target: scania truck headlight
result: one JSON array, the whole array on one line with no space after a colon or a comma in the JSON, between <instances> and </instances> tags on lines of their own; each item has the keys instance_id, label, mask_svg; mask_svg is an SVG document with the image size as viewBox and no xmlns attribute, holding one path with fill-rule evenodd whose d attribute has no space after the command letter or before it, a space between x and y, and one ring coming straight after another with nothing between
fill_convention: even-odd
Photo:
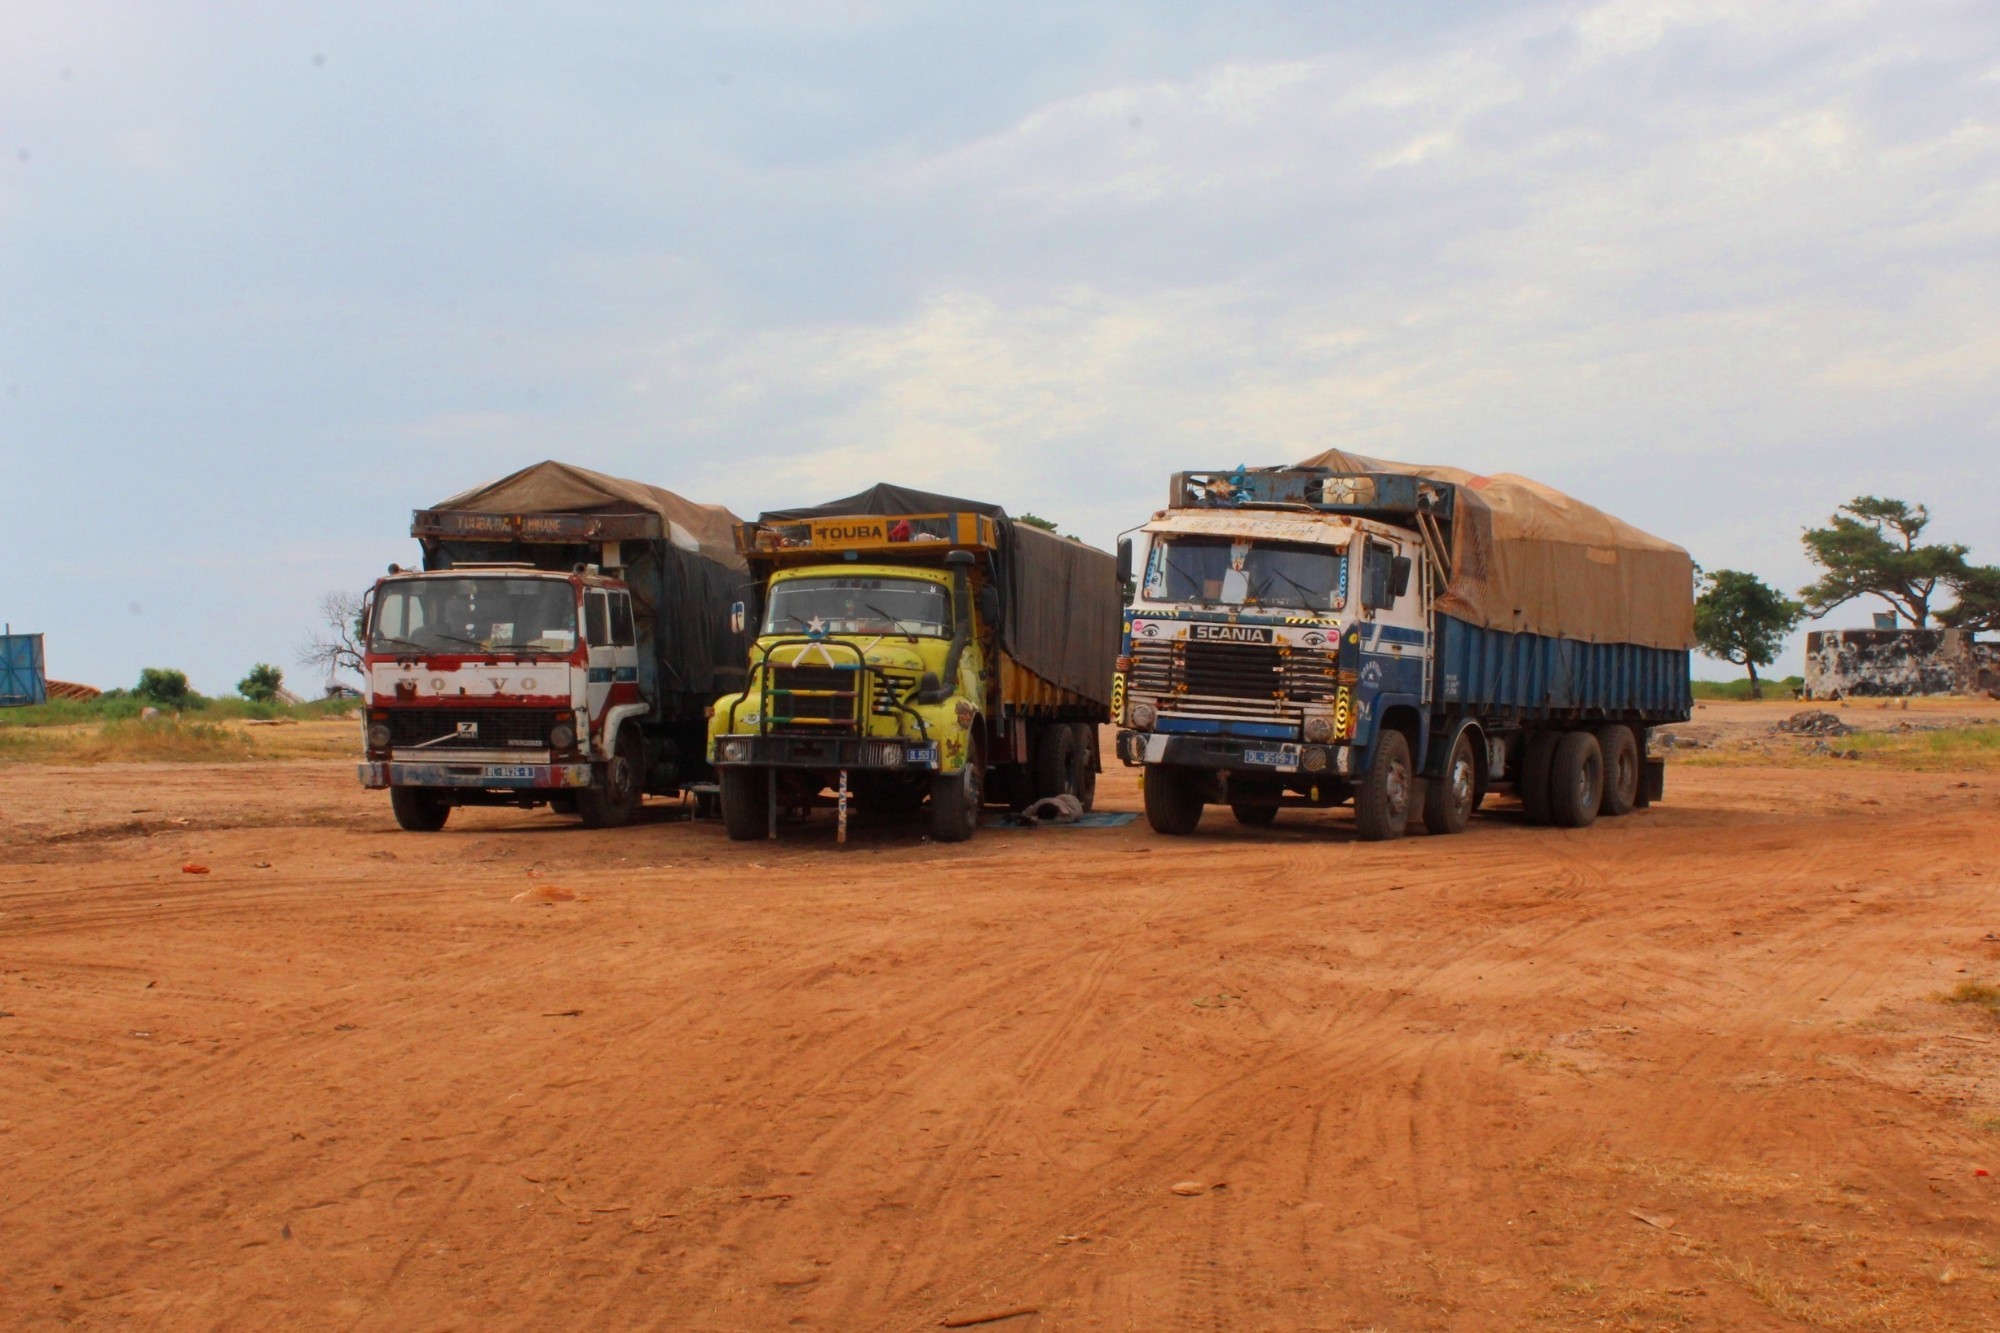
<instances>
[{"instance_id":1,"label":"scania truck headlight","mask_svg":"<svg viewBox=\"0 0 2000 1333\"><path fill-rule=\"evenodd\" d=\"M1324 743L1332 740L1333 730L1331 719L1321 715L1307 717L1304 723L1304 736L1307 741L1315 743Z\"/></svg>"},{"instance_id":2,"label":"scania truck headlight","mask_svg":"<svg viewBox=\"0 0 2000 1333\"><path fill-rule=\"evenodd\" d=\"M1143 730L1150 729L1155 723L1157 716L1155 708L1151 705L1146 703L1136 703L1131 706L1130 715L1131 723L1135 728Z\"/></svg>"}]
</instances>

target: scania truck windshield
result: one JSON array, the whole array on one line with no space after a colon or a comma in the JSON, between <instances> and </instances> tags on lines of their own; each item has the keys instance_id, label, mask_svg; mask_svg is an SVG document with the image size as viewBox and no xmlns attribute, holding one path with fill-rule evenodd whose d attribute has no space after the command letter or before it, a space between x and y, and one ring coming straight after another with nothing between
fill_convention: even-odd
<instances>
[{"instance_id":1,"label":"scania truck windshield","mask_svg":"<svg viewBox=\"0 0 2000 1333\"><path fill-rule=\"evenodd\" d=\"M1322 612L1342 610L1345 603L1347 550L1343 547L1239 541L1211 537L1171 536L1153 543L1143 592L1148 600L1259 607Z\"/></svg>"},{"instance_id":2,"label":"scania truck windshield","mask_svg":"<svg viewBox=\"0 0 2000 1333\"><path fill-rule=\"evenodd\" d=\"M481 576L442 579L434 577L383 581L378 592L370 640L371 651L378 653L495 651L500 650L568 653L575 647L577 627L576 590L566 579Z\"/></svg>"},{"instance_id":3,"label":"scania truck windshield","mask_svg":"<svg viewBox=\"0 0 2000 1333\"><path fill-rule=\"evenodd\" d=\"M949 591L944 585L930 581L890 577L857 576L853 577L803 577L775 582L769 593L766 634L845 634L888 633L949 637L952 631Z\"/></svg>"}]
</instances>

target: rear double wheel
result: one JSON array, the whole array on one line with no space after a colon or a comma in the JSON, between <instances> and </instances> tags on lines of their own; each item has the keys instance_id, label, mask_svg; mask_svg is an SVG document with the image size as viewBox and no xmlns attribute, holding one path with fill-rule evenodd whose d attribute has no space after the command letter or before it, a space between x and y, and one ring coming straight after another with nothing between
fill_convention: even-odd
<instances>
[{"instance_id":1,"label":"rear double wheel","mask_svg":"<svg viewBox=\"0 0 2000 1333\"><path fill-rule=\"evenodd\" d=\"M1623 816L1637 807L1641 773L1641 757L1637 738L1631 726L1615 724L1599 728L1596 733L1602 753L1603 767L1603 788L1601 813L1607 816Z\"/></svg>"},{"instance_id":2,"label":"rear double wheel","mask_svg":"<svg viewBox=\"0 0 2000 1333\"><path fill-rule=\"evenodd\" d=\"M1580 730L1563 733L1553 753L1548 790L1550 822L1562 827L1583 828L1594 822L1600 812L1605 782L1604 756L1598 739L1593 732Z\"/></svg>"}]
</instances>

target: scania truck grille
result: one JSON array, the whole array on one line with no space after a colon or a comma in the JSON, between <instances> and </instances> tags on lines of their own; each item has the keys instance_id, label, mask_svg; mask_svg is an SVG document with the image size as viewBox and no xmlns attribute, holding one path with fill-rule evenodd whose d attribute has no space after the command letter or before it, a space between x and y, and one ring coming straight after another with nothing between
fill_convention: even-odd
<instances>
[{"instance_id":1,"label":"scania truck grille","mask_svg":"<svg viewBox=\"0 0 2000 1333\"><path fill-rule=\"evenodd\" d=\"M555 719L555 710L531 708L392 708L387 710L393 748L421 746L438 752L456 749L487 750L498 748L546 748Z\"/></svg>"},{"instance_id":2,"label":"scania truck grille","mask_svg":"<svg viewBox=\"0 0 2000 1333\"><path fill-rule=\"evenodd\" d=\"M1332 653L1267 645L1179 641L1172 643L1134 643L1127 692L1134 697L1153 697L1162 713L1173 714L1298 720L1303 704L1332 699L1336 688L1336 668Z\"/></svg>"}]
</instances>

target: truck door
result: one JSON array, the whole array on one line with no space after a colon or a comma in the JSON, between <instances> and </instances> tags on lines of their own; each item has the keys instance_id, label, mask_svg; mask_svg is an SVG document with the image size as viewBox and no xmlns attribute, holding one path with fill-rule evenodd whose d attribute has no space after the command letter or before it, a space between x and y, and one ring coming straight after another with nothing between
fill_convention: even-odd
<instances>
[{"instance_id":1,"label":"truck door","mask_svg":"<svg viewBox=\"0 0 2000 1333\"><path fill-rule=\"evenodd\" d=\"M619 704L640 702L637 674L638 659L635 627L629 594L621 590L588 589L585 601L585 636L588 647L587 701L592 732L600 735L606 709Z\"/></svg>"}]
</instances>

